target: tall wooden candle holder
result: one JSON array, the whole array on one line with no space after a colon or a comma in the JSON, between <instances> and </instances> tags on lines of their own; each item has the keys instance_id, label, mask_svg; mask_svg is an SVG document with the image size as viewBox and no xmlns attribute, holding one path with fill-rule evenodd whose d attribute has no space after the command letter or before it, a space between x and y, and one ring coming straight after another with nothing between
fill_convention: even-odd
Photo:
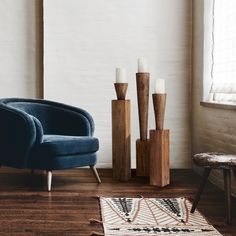
<instances>
[{"instance_id":1,"label":"tall wooden candle holder","mask_svg":"<svg viewBox=\"0 0 236 236\"><path fill-rule=\"evenodd\" d=\"M164 119L166 100L166 94L152 94L153 99L154 111L155 114L156 128L155 130L150 130L150 164L151 162L150 169L150 184L161 187L168 185L170 182L169 158L169 130L163 130L164 124Z\"/></svg>"},{"instance_id":2,"label":"tall wooden candle holder","mask_svg":"<svg viewBox=\"0 0 236 236\"><path fill-rule=\"evenodd\" d=\"M148 73L136 73L137 93L138 107L139 119L140 135L140 139L137 139L136 144L136 175L139 176L149 176L149 141L147 137L148 131L148 116L149 94L149 82L150 74Z\"/></svg>"},{"instance_id":3,"label":"tall wooden candle holder","mask_svg":"<svg viewBox=\"0 0 236 236\"><path fill-rule=\"evenodd\" d=\"M117 180L124 181L128 181L131 176L131 143L130 120L130 100L125 100L126 93L128 85L127 83L114 83L115 87L117 96L117 100L112 100L112 148L113 170L113 178Z\"/></svg>"}]
</instances>

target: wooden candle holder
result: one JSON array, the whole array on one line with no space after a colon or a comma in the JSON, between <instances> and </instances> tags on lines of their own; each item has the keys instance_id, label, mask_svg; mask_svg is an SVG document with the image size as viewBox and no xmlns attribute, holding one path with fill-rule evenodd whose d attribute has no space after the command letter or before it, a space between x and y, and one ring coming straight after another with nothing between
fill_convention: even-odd
<instances>
[{"instance_id":1,"label":"wooden candle holder","mask_svg":"<svg viewBox=\"0 0 236 236\"><path fill-rule=\"evenodd\" d=\"M156 130L163 130L164 124L164 118L166 102L166 94L152 94L154 110L155 116Z\"/></svg>"},{"instance_id":2,"label":"wooden candle holder","mask_svg":"<svg viewBox=\"0 0 236 236\"><path fill-rule=\"evenodd\" d=\"M117 96L117 99L120 100L125 100L127 90L128 86L128 83L114 83L115 88Z\"/></svg>"},{"instance_id":3,"label":"wooden candle holder","mask_svg":"<svg viewBox=\"0 0 236 236\"><path fill-rule=\"evenodd\" d=\"M113 176L114 180L127 181L131 178L131 143L130 120L130 100L112 100L112 149L113 171Z\"/></svg>"},{"instance_id":4,"label":"wooden candle holder","mask_svg":"<svg viewBox=\"0 0 236 236\"><path fill-rule=\"evenodd\" d=\"M164 130L164 118L166 102L166 94L152 94L153 100L154 112L155 116L156 130L150 130L150 164L151 162L150 169L150 184L161 187L168 185L170 182L169 158L169 130Z\"/></svg>"},{"instance_id":5,"label":"wooden candle holder","mask_svg":"<svg viewBox=\"0 0 236 236\"><path fill-rule=\"evenodd\" d=\"M136 175L139 176L149 176L149 172L150 166L149 168L150 158L150 143L149 139L143 141L139 139L137 139L136 142Z\"/></svg>"},{"instance_id":6,"label":"wooden candle holder","mask_svg":"<svg viewBox=\"0 0 236 236\"><path fill-rule=\"evenodd\" d=\"M156 186L163 187L169 184L170 183L170 179L169 158L169 130L150 130L150 184Z\"/></svg>"},{"instance_id":7,"label":"wooden candle holder","mask_svg":"<svg viewBox=\"0 0 236 236\"><path fill-rule=\"evenodd\" d=\"M136 73L137 95L138 107L139 121L140 133L140 137L141 138L136 141L136 175L139 176L149 176L149 141L147 137L148 131L148 119L149 97L149 82L150 74L148 73Z\"/></svg>"},{"instance_id":8,"label":"wooden candle holder","mask_svg":"<svg viewBox=\"0 0 236 236\"><path fill-rule=\"evenodd\" d=\"M149 80L150 74L148 73L136 73L137 94L138 108L139 117L140 135L140 140L147 140L148 126L148 118L149 98Z\"/></svg>"}]
</instances>

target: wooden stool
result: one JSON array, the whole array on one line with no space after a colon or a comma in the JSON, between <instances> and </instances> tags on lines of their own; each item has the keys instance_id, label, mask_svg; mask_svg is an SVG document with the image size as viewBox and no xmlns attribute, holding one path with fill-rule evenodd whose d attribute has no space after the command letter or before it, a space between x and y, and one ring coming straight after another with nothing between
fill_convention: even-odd
<instances>
[{"instance_id":1,"label":"wooden stool","mask_svg":"<svg viewBox=\"0 0 236 236\"><path fill-rule=\"evenodd\" d=\"M224 182L225 196L226 206L226 212L227 216L226 220L229 225L231 222L231 167L232 169L235 177L236 179L236 155L227 154L221 153L215 153L211 152L213 153L202 153L194 155L194 162L196 165L204 167L204 171L203 178L196 196L191 209L191 213L194 213L195 210L199 201L205 185L207 182L210 173L212 169L221 169L223 170Z\"/></svg>"}]
</instances>

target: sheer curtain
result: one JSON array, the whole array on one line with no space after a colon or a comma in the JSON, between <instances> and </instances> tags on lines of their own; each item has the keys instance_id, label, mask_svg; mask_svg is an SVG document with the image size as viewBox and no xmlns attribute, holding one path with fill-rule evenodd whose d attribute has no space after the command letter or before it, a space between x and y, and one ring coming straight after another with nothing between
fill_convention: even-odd
<instances>
[{"instance_id":1,"label":"sheer curtain","mask_svg":"<svg viewBox=\"0 0 236 236\"><path fill-rule=\"evenodd\" d=\"M210 93L210 98L212 101L226 103L236 103L236 0L213 0L212 18L212 62L211 69L212 85Z\"/></svg>"}]
</instances>

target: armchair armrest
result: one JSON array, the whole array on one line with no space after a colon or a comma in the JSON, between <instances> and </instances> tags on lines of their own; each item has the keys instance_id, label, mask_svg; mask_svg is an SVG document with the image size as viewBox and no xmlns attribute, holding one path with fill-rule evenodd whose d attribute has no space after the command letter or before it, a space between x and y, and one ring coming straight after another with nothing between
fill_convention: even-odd
<instances>
[{"instance_id":1,"label":"armchair armrest","mask_svg":"<svg viewBox=\"0 0 236 236\"><path fill-rule=\"evenodd\" d=\"M36 138L36 130L34 122L32 118L24 112L7 106L0 103L0 164L13 167L22 168L27 167L27 160L29 156L31 150L34 145Z\"/></svg>"}]
</instances>

